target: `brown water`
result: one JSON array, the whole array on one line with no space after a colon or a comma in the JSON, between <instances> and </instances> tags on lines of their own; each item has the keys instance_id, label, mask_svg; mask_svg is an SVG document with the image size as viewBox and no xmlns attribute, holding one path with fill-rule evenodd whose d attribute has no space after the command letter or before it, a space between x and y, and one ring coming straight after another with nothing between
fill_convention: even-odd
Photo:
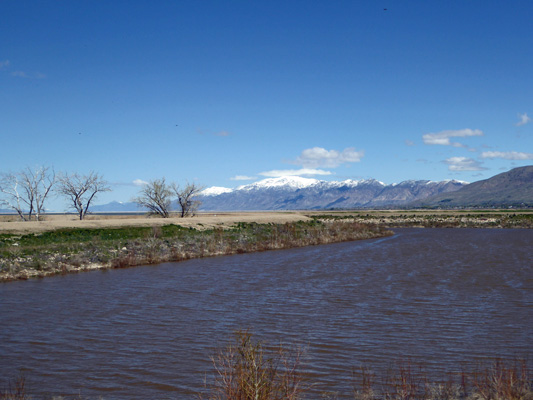
<instances>
[{"instance_id":1,"label":"brown water","mask_svg":"<svg viewBox=\"0 0 533 400\"><path fill-rule=\"evenodd\" d=\"M17 375L20 368L25 371L30 391L40 396L81 394L87 398L124 399L190 399L202 387L206 372L212 371L209 358L217 347L226 343L234 329L249 328L257 338L275 343L281 341L306 346L305 367L315 386L307 398L320 398L320 391L340 391L340 399L349 392L351 368L365 364L379 370L402 358L408 358L414 363L421 361L437 375L443 371L460 371L463 367L494 357L530 357L533 343L533 230L399 229L394 237L382 239L189 261L180 263L63 276L0 285L0 376L6 379Z\"/></svg>"}]
</instances>

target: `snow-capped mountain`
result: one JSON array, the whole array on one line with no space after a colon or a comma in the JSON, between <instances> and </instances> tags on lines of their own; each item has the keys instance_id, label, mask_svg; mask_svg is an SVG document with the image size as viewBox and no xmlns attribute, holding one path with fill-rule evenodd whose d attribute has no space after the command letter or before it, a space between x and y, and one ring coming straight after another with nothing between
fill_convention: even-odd
<instances>
[{"instance_id":1,"label":"snow-capped mountain","mask_svg":"<svg viewBox=\"0 0 533 400\"><path fill-rule=\"evenodd\" d=\"M200 199L202 201L201 210L224 211L240 210L244 211L263 210L325 209L338 208L365 208L403 206L413 201L423 199L441 193L455 191L467 184L465 182L453 181L434 182L430 181L406 181L396 184L388 185L374 179L335 181L325 181L292 176L294 177L269 178L247 185L240 186L234 189L216 187L205 189Z\"/></svg>"},{"instance_id":2,"label":"snow-capped mountain","mask_svg":"<svg viewBox=\"0 0 533 400\"><path fill-rule=\"evenodd\" d=\"M317 184L319 181L315 179L305 178L297 176L285 176L287 177L272 178L268 178L251 184L238 187L236 190L243 190L247 191L258 190L265 190L277 188L281 188L284 190L294 190L307 188Z\"/></svg>"},{"instance_id":3,"label":"snow-capped mountain","mask_svg":"<svg viewBox=\"0 0 533 400\"><path fill-rule=\"evenodd\" d=\"M213 186L202 191L202 196L216 196L225 193L230 193L234 190L232 189L223 187L219 187Z\"/></svg>"},{"instance_id":4,"label":"snow-capped mountain","mask_svg":"<svg viewBox=\"0 0 533 400\"><path fill-rule=\"evenodd\" d=\"M373 179L361 180L327 181L297 177L271 178L235 188L212 187L204 190L199 198L202 202L201 210L227 211L323 209L380 208L429 206L433 207L514 206L533 207L533 166L516 168L488 179L469 184L463 181L449 180L439 182L424 180L409 180L389 185ZM141 211L137 204L113 202L105 205L91 207L92 211L122 212Z\"/></svg>"}]
</instances>

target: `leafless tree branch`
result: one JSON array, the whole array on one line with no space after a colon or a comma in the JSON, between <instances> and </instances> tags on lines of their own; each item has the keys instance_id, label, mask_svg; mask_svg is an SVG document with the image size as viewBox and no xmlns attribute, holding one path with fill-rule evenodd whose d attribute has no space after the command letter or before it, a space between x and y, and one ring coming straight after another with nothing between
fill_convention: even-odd
<instances>
[{"instance_id":1,"label":"leafless tree branch","mask_svg":"<svg viewBox=\"0 0 533 400\"><path fill-rule=\"evenodd\" d=\"M49 167L41 166L36 169L32 169L28 167L17 173L6 173L0 174L0 192L3 196L0 203L16 211L22 220L26 220L25 212L27 214L27 219L31 220L34 212L37 220L41 220L41 215L45 211L44 204L52 189L56 181L55 172Z\"/></svg>"},{"instance_id":2,"label":"leafless tree branch","mask_svg":"<svg viewBox=\"0 0 533 400\"><path fill-rule=\"evenodd\" d=\"M150 214L154 215L158 215L164 218L168 218L170 215L171 200L172 192L169 185L165 183L165 178L150 181L149 183L143 186L138 197L137 197L132 200L140 206L148 209Z\"/></svg>"},{"instance_id":3,"label":"leafless tree branch","mask_svg":"<svg viewBox=\"0 0 533 400\"><path fill-rule=\"evenodd\" d=\"M194 183L189 183L182 189L177 185L173 183L172 188L177 197L181 212L181 217L189 216L193 216L196 212L201 204L201 201L196 199L197 195L203 190L203 187L198 185Z\"/></svg>"},{"instance_id":4,"label":"leafless tree branch","mask_svg":"<svg viewBox=\"0 0 533 400\"><path fill-rule=\"evenodd\" d=\"M111 189L107 181L103 179L103 177L91 171L88 175L82 175L75 173L70 175L64 174L60 175L58 179L58 187L56 190L59 194L67 198L70 202L72 208L76 210L80 220L84 219L87 213L91 203L96 197L97 193L111 191Z\"/></svg>"}]
</instances>

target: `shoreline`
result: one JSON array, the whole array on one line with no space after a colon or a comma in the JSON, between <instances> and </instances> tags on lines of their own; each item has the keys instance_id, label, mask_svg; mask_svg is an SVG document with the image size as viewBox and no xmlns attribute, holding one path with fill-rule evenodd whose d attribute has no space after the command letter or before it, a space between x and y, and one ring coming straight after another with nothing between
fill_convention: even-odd
<instances>
[{"instance_id":1,"label":"shoreline","mask_svg":"<svg viewBox=\"0 0 533 400\"><path fill-rule=\"evenodd\" d=\"M190 259L275 250L374 238L392 235L393 228L516 228L533 229L533 212L527 211L441 211L363 211L296 212L204 213L192 218L147 218L143 216L119 215L96 215L80 222L71 215L46 216L47 220L43 221L18 222L6 221L7 216L0 216L0 282L5 282L87 271L159 264L165 262L177 262Z\"/></svg>"},{"instance_id":2,"label":"shoreline","mask_svg":"<svg viewBox=\"0 0 533 400\"><path fill-rule=\"evenodd\" d=\"M273 223L239 222L229 227L204 228L200 229L171 224L167 225L146 227L102 228L94 229L90 228L63 230L34 234L4 237L1 249L4 257L0 262L0 282L4 282L94 270L124 268L143 265L152 265L167 262L177 262L191 259L276 250L375 238L394 235L392 231L375 225L367 225L344 221L310 221Z\"/></svg>"}]
</instances>

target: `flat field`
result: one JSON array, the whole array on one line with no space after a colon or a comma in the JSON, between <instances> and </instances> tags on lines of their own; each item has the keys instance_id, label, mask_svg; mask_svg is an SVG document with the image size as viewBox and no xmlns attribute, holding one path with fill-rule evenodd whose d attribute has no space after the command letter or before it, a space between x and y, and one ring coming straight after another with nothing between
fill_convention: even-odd
<instances>
[{"instance_id":1,"label":"flat field","mask_svg":"<svg viewBox=\"0 0 533 400\"><path fill-rule=\"evenodd\" d=\"M203 230L219 227L224 228L230 227L240 222L266 224L271 223L280 224L311 220L315 218L326 219L351 219L357 222L378 224L392 227L409 226L432 227L447 224L462 227L466 227L472 225L476 227L516 227L529 228L533 227L533 209L519 210L508 209L502 210L354 210L332 211L327 210L313 211L281 211L259 212L203 212L191 217L181 218L176 214L169 218L149 217L145 215L131 214L91 214L81 221L73 214L45 214L42 221L31 221L21 222L17 215L0 215L0 233L19 234L37 233L61 229L141 227L154 227L172 224Z\"/></svg>"},{"instance_id":2,"label":"flat field","mask_svg":"<svg viewBox=\"0 0 533 400\"><path fill-rule=\"evenodd\" d=\"M192 227L196 229L206 229L218 227L228 227L240 222L272 223L284 223L310 220L310 217L298 212L233 212L231 213L200 213L192 217L181 218L177 215L168 218L148 217L144 215L128 214L91 214L81 221L74 214L48 214L43 217L43 221L22 221L15 215L0 215L0 233L11 233L20 234L37 233L61 229L98 228L143 227L150 227L174 224L186 227Z\"/></svg>"}]
</instances>

